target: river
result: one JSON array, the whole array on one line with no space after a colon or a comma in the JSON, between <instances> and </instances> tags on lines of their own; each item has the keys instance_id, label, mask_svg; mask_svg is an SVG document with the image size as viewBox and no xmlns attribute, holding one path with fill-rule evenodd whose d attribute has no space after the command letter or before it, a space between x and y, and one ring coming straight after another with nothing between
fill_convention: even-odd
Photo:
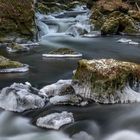
<instances>
[{"instance_id":1,"label":"river","mask_svg":"<svg viewBox=\"0 0 140 140\"><path fill-rule=\"evenodd\" d=\"M57 106L52 106L34 111L26 111L19 114L1 110L0 117L0 140L47 140L56 140L56 136L58 140L140 140L140 104L127 104L107 105L91 104L85 107ZM70 12L73 14L61 14L61 22L60 19L60 15L51 15L50 19L43 21L45 19L38 20L45 24L48 27L40 26L40 46L33 48L30 52L21 54L9 54L4 52L7 57L17 60L23 63L29 64L30 68L30 72L22 73L0 74L0 90L4 87L8 86L15 82L22 83L27 81L31 83L34 87L40 88L44 86L55 82L60 79L71 79L73 72L77 67L77 63L80 58L69 58L63 59L57 58L43 58L42 54L61 47L66 47L71 48L82 54L84 59L105 58L112 58L120 60L130 61L135 62L140 64L140 44L137 45L133 44L123 43L119 43L118 40L122 38L130 39L133 41L140 43L139 37L131 36L112 36L102 37L95 32L92 33L93 37L84 37L74 27L74 30L70 29L75 37L65 34L71 26L76 24L75 18L80 15L79 22L85 27L87 31L91 32L91 28L88 23L86 17L90 14L86 12L82 13L80 8L80 14L76 10L76 17L74 12ZM36 117L43 113L55 112L55 111L59 112L65 110L73 112L75 120L75 123L70 125L65 126L59 131L51 131L39 128L35 126L30 122L33 122ZM44 33L41 31L42 27L45 30ZM59 31L58 28L58 23L59 25Z\"/></svg>"}]
</instances>

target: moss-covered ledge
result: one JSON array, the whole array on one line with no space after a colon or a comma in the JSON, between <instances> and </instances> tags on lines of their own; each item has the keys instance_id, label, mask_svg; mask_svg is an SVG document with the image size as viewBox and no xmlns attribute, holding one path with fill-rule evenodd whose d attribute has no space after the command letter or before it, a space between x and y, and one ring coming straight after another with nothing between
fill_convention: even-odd
<instances>
[{"instance_id":1,"label":"moss-covered ledge","mask_svg":"<svg viewBox=\"0 0 140 140\"><path fill-rule=\"evenodd\" d=\"M33 39L35 31L34 13L34 0L0 0L0 38L4 38L2 40L7 37L9 38L10 36L11 38L14 36L21 38L28 39Z\"/></svg>"},{"instance_id":2,"label":"moss-covered ledge","mask_svg":"<svg viewBox=\"0 0 140 140\"><path fill-rule=\"evenodd\" d=\"M119 61L112 59L102 59L98 60L94 59L95 60L80 60L78 64L78 67L73 78L73 81L77 80L79 84L76 89L80 88L79 89L77 94L81 93L83 97L92 99L96 102L105 103L111 103L118 102L120 101L122 96L128 98L127 93L129 94L130 93L131 95L131 91L128 90L129 88L133 90L140 89L140 65L130 62ZM137 92L140 92L140 91L136 91L133 93ZM128 102L129 100L125 101Z\"/></svg>"}]
</instances>

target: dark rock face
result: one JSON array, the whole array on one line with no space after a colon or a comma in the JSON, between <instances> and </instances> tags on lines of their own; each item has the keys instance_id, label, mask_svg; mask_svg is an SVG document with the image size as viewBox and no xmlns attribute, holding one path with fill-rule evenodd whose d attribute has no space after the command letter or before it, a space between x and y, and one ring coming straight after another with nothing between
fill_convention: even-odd
<instances>
[{"instance_id":1,"label":"dark rock face","mask_svg":"<svg viewBox=\"0 0 140 140\"><path fill-rule=\"evenodd\" d=\"M0 32L1 30L0 35L1 41L10 36L11 37L15 36L17 37L29 39L33 39L35 31L34 14L34 1L32 0L0 0Z\"/></svg>"}]
</instances>

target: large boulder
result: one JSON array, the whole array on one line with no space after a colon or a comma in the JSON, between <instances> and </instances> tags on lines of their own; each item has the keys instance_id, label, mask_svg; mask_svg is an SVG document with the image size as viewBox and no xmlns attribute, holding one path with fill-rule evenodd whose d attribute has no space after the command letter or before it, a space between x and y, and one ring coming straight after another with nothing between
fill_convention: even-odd
<instances>
[{"instance_id":1,"label":"large boulder","mask_svg":"<svg viewBox=\"0 0 140 140\"><path fill-rule=\"evenodd\" d=\"M140 100L140 95L139 97L140 91L140 65L134 63L128 62L124 62L111 59L102 59L100 60L83 60L79 61L79 63L78 67L74 76L74 80L78 80L79 83L75 87L76 94L79 94L84 97L87 98L94 100L95 102L104 103L116 103L120 102L124 103L133 102L139 102Z\"/></svg>"},{"instance_id":2,"label":"large boulder","mask_svg":"<svg viewBox=\"0 0 140 140\"><path fill-rule=\"evenodd\" d=\"M6 40L4 39L10 36L10 38L17 36L15 37L23 38L29 40L29 39L33 39L35 32L34 12L34 0L0 0L0 32L0 40Z\"/></svg>"},{"instance_id":3,"label":"large boulder","mask_svg":"<svg viewBox=\"0 0 140 140\"><path fill-rule=\"evenodd\" d=\"M0 107L6 110L18 112L22 112L26 110L33 109L42 108L45 104L45 100L42 96L38 95L38 90L36 88L32 87L30 83L26 82L25 84L19 83L15 83L8 87L3 88L0 93Z\"/></svg>"},{"instance_id":4,"label":"large boulder","mask_svg":"<svg viewBox=\"0 0 140 140\"><path fill-rule=\"evenodd\" d=\"M109 0L111 1L103 0L88 0L90 1L86 4L90 7L88 8L91 8L92 14L90 18L91 19L91 23L93 23L95 27L95 29L100 30L103 35L112 34L119 34L122 32L128 34L135 34L139 33L139 27L137 26L137 22L139 22L139 11L136 5L137 4L126 2L128 1L120 0Z\"/></svg>"},{"instance_id":5,"label":"large boulder","mask_svg":"<svg viewBox=\"0 0 140 140\"><path fill-rule=\"evenodd\" d=\"M125 33L129 34L133 33L137 33L138 31L138 29L136 25L135 26L135 22L134 19L129 16L124 14L120 12L114 11L116 12L111 13L106 19L101 28L101 32L103 35L110 34L118 34L122 32Z\"/></svg>"}]
</instances>

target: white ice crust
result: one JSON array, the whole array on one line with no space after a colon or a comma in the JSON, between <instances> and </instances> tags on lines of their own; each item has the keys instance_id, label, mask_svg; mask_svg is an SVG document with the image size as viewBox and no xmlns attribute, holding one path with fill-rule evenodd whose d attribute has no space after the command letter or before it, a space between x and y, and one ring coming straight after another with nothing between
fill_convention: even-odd
<instances>
[{"instance_id":1,"label":"white ice crust","mask_svg":"<svg viewBox=\"0 0 140 140\"><path fill-rule=\"evenodd\" d=\"M55 129L57 130L64 125L69 124L74 122L74 118L72 113L69 113L65 111L61 113L53 113L43 117L38 118L36 124L37 126L50 129Z\"/></svg>"}]
</instances>

